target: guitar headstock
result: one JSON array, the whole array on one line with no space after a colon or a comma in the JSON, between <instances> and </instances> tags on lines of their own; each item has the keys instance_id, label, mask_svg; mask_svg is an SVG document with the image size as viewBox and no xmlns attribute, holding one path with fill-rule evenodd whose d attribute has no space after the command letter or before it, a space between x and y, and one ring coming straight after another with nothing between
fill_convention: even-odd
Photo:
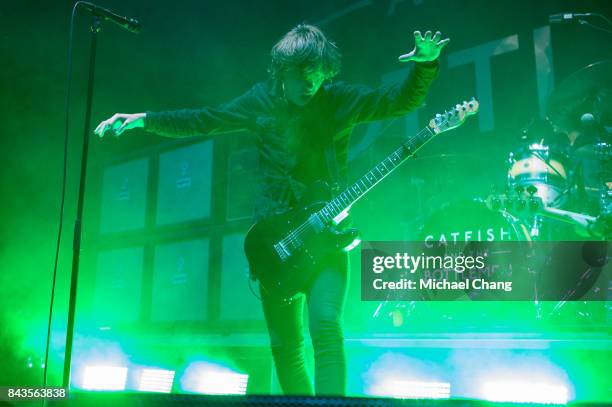
<instances>
[{"instance_id":1,"label":"guitar headstock","mask_svg":"<svg viewBox=\"0 0 612 407\"><path fill-rule=\"evenodd\" d=\"M456 128L463 124L468 117L477 113L479 108L479 103L474 97L469 101L465 101L461 104L458 104L449 111L446 111L442 114L437 114L429 123L429 127L437 134Z\"/></svg>"}]
</instances>

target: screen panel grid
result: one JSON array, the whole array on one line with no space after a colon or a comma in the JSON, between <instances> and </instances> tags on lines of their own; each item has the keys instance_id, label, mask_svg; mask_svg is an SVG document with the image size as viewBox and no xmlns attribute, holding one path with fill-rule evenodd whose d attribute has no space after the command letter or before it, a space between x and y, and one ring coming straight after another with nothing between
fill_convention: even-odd
<instances>
[{"instance_id":1,"label":"screen panel grid","mask_svg":"<svg viewBox=\"0 0 612 407\"><path fill-rule=\"evenodd\" d=\"M198 239L159 245L155 250L151 312L151 321L201 321L206 319L207 315L208 282L209 268L209 239Z\"/></svg>"},{"instance_id":2,"label":"screen panel grid","mask_svg":"<svg viewBox=\"0 0 612 407\"><path fill-rule=\"evenodd\" d=\"M149 159L145 158L113 166L106 168L103 177L100 228L101 233L121 232L143 228L145 224L145 217Z\"/></svg>"},{"instance_id":3,"label":"screen panel grid","mask_svg":"<svg viewBox=\"0 0 612 407\"><path fill-rule=\"evenodd\" d=\"M93 314L99 322L128 322L137 320L140 316L144 247L136 247L105 251L98 253L96 271L96 280L93 303Z\"/></svg>"},{"instance_id":4,"label":"screen panel grid","mask_svg":"<svg viewBox=\"0 0 612 407\"><path fill-rule=\"evenodd\" d=\"M211 211L212 159L213 141L207 141L177 149L160 155L158 189L157 212L157 225L164 225L201 219L209 217Z\"/></svg>"}]
</instances>

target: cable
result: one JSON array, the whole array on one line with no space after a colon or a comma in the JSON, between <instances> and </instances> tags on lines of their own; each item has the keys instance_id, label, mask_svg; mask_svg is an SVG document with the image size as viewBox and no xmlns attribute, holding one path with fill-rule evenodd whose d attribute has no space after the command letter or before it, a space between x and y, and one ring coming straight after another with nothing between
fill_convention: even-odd
<instances>
[{"instance_id":1,"label":"cable","mask_svg":"<svg viewBox=\"0 0 612 407\"><path fill-rule=\"evenodd\" d=\"M248 278L248 282L249 288L252 294L260 301L262 301L262 300L261 296L258 295L253 288L252 283L252 279L250 278Z\"/></svg>"},{"instance_id":2,"label":"cable","mask_svg":"<svg viewBox=\"0 0 612 407\"><path fill-rule=\"evenodd\" d=\"M606 16L599 13L589 13L590 15L599 17L606 21L611 27L612 25L612 21L606 17Z\"/></svg>"},{"instance_id":3,"label":"cable","mask_svg":"<svg viewBox=\"0 0 612 407\"><path fill-rule=\"evenodd\" d=\"M71 15L68 42L67 69L67 77L65 103L65 119L64 142L63 161L62 184L60 203L59 222L52 280L52 287L51 291L49 312L45 350L45 355L43 373L43 386L47 386L48 372L48 360L49 356L51 332L53 308L55 297L55 290L57 278L57 272L62 235L66 192L67 166L69 131L70 100L72 76L72 59L73 37L75 15L77 8L82 2L78 0L73 6ZM45 402L43 398L43 407Z\"/></svg>"},{"instance_id":4,"label":"cable","mask_svg":"<svg viewBox=\"0 0 612 407\"><path fill-rule=\"evenodd\" d=\"M580 25L584 25L607 33L612 34L612 30L607 29L594 24L588 22L588 21L582 19L578 21Z\"/></svg>"}]
</instances>

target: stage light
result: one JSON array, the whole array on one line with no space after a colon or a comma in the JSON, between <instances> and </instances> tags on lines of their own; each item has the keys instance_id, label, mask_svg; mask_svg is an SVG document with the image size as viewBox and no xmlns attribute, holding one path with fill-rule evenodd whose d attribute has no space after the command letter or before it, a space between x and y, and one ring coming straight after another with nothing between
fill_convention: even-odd
<instances>
[{"instance_id":1,"label":"stage light","mask_svg":"<svg viewBox=\"0 0 612 407\"><path fill-rule=\"evenodd\" d=\"M405 380L389 380L380 384L376 392L378 396L382 396L398 398L431 399L446 399L450 398L450 391L451 385L447 382L411 381Z\"/></svg>"},{"instance_id":2,"label":"stage light","mask_svg":"<svg viewBox=\"0 0 612 407\"><path fill-rule=\"evenodd\" d=\"M568 400L568 389L564 386L553 385L538 383L530 383L511 381L497 381L495 382L489 382L484 384L482 390L482 396L485 400L501 402L535 403L548 404L566 404Z\"/></svg>"},{"instance_id":3,"label":"stage light","mask_svg":"<svg viewBox=\"0 0 612 407\"><path fill-rule=\"evenodd\" d=\"M128 371L127 367L107 366L88 366L85 368L82 388L88 390L96 390L119 391L124 390Z\"/></svg>"},{"instance_id":4,"label":"stage light","mask_svg":"<svg viewBox=\"0 0 612 407\"><path fill-rule=\"evenodd\" d=\"M198 392L204 394L214 394L221 395L223 394L242 395L246 394L246 392L248 381L248 375L244 374L224 372L216 372L212 371L206 373L201 377L198 388Z\"/></svg>"},{"instance_id":5,"label":"stage light","mask_svg":"<svg viewBox=\"0 0 612 407\"><path fill-rule=\"evenodd\" d=\"M447 372L431 363L397 352L384 352L374 361L370 363L370 367L362 376L364 387L364 393L371 396L400 398L405 399L449 399L451 394L451 384L447 380Z\"/></svg>"},{"instance_id":6,"label":"stage light","mask_svg":"<svg viewBox=\"0 0 612 407\"><path fill-rule=\"evenodd\" d=\"M197 362L192 362L183 373L180 379L180 389L186 392L195 393L220 395L224 394L231 395L241 395L246 394L248 379L248 375L237 372L228 367L214 363L199 361Z\"/></svg>"},{"instance_id":7,"label":"stage light","mask_svg":"<svg viewBox=\"0 0 612 407\"><path fill-rule=\"evenodd\" d=\"M138 390L142 391L164 393L169 393L171 392L175 374L175 371L159 369L142 369L140 377L140 381L138 386Z\"/></svg>"}]
</instances>

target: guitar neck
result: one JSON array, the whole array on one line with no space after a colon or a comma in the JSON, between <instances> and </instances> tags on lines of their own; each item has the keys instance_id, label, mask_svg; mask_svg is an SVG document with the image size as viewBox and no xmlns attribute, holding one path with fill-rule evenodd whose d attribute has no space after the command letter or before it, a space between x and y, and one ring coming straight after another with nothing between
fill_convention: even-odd
<instances>
[{"instance_id":1,"label":"guitar neck","mask_svg":"<svg viewBox=\"0 0 612 407\"><path fill-rule=\"evenodd\" d=\"M394 151L354 183L336 196L323 208L318 213L323 220L328 222L339 217L346 213L351 206L405 161L412 156L438 133L427 125L413 137L404 142Z\"/></svg>"}]
</instances>

